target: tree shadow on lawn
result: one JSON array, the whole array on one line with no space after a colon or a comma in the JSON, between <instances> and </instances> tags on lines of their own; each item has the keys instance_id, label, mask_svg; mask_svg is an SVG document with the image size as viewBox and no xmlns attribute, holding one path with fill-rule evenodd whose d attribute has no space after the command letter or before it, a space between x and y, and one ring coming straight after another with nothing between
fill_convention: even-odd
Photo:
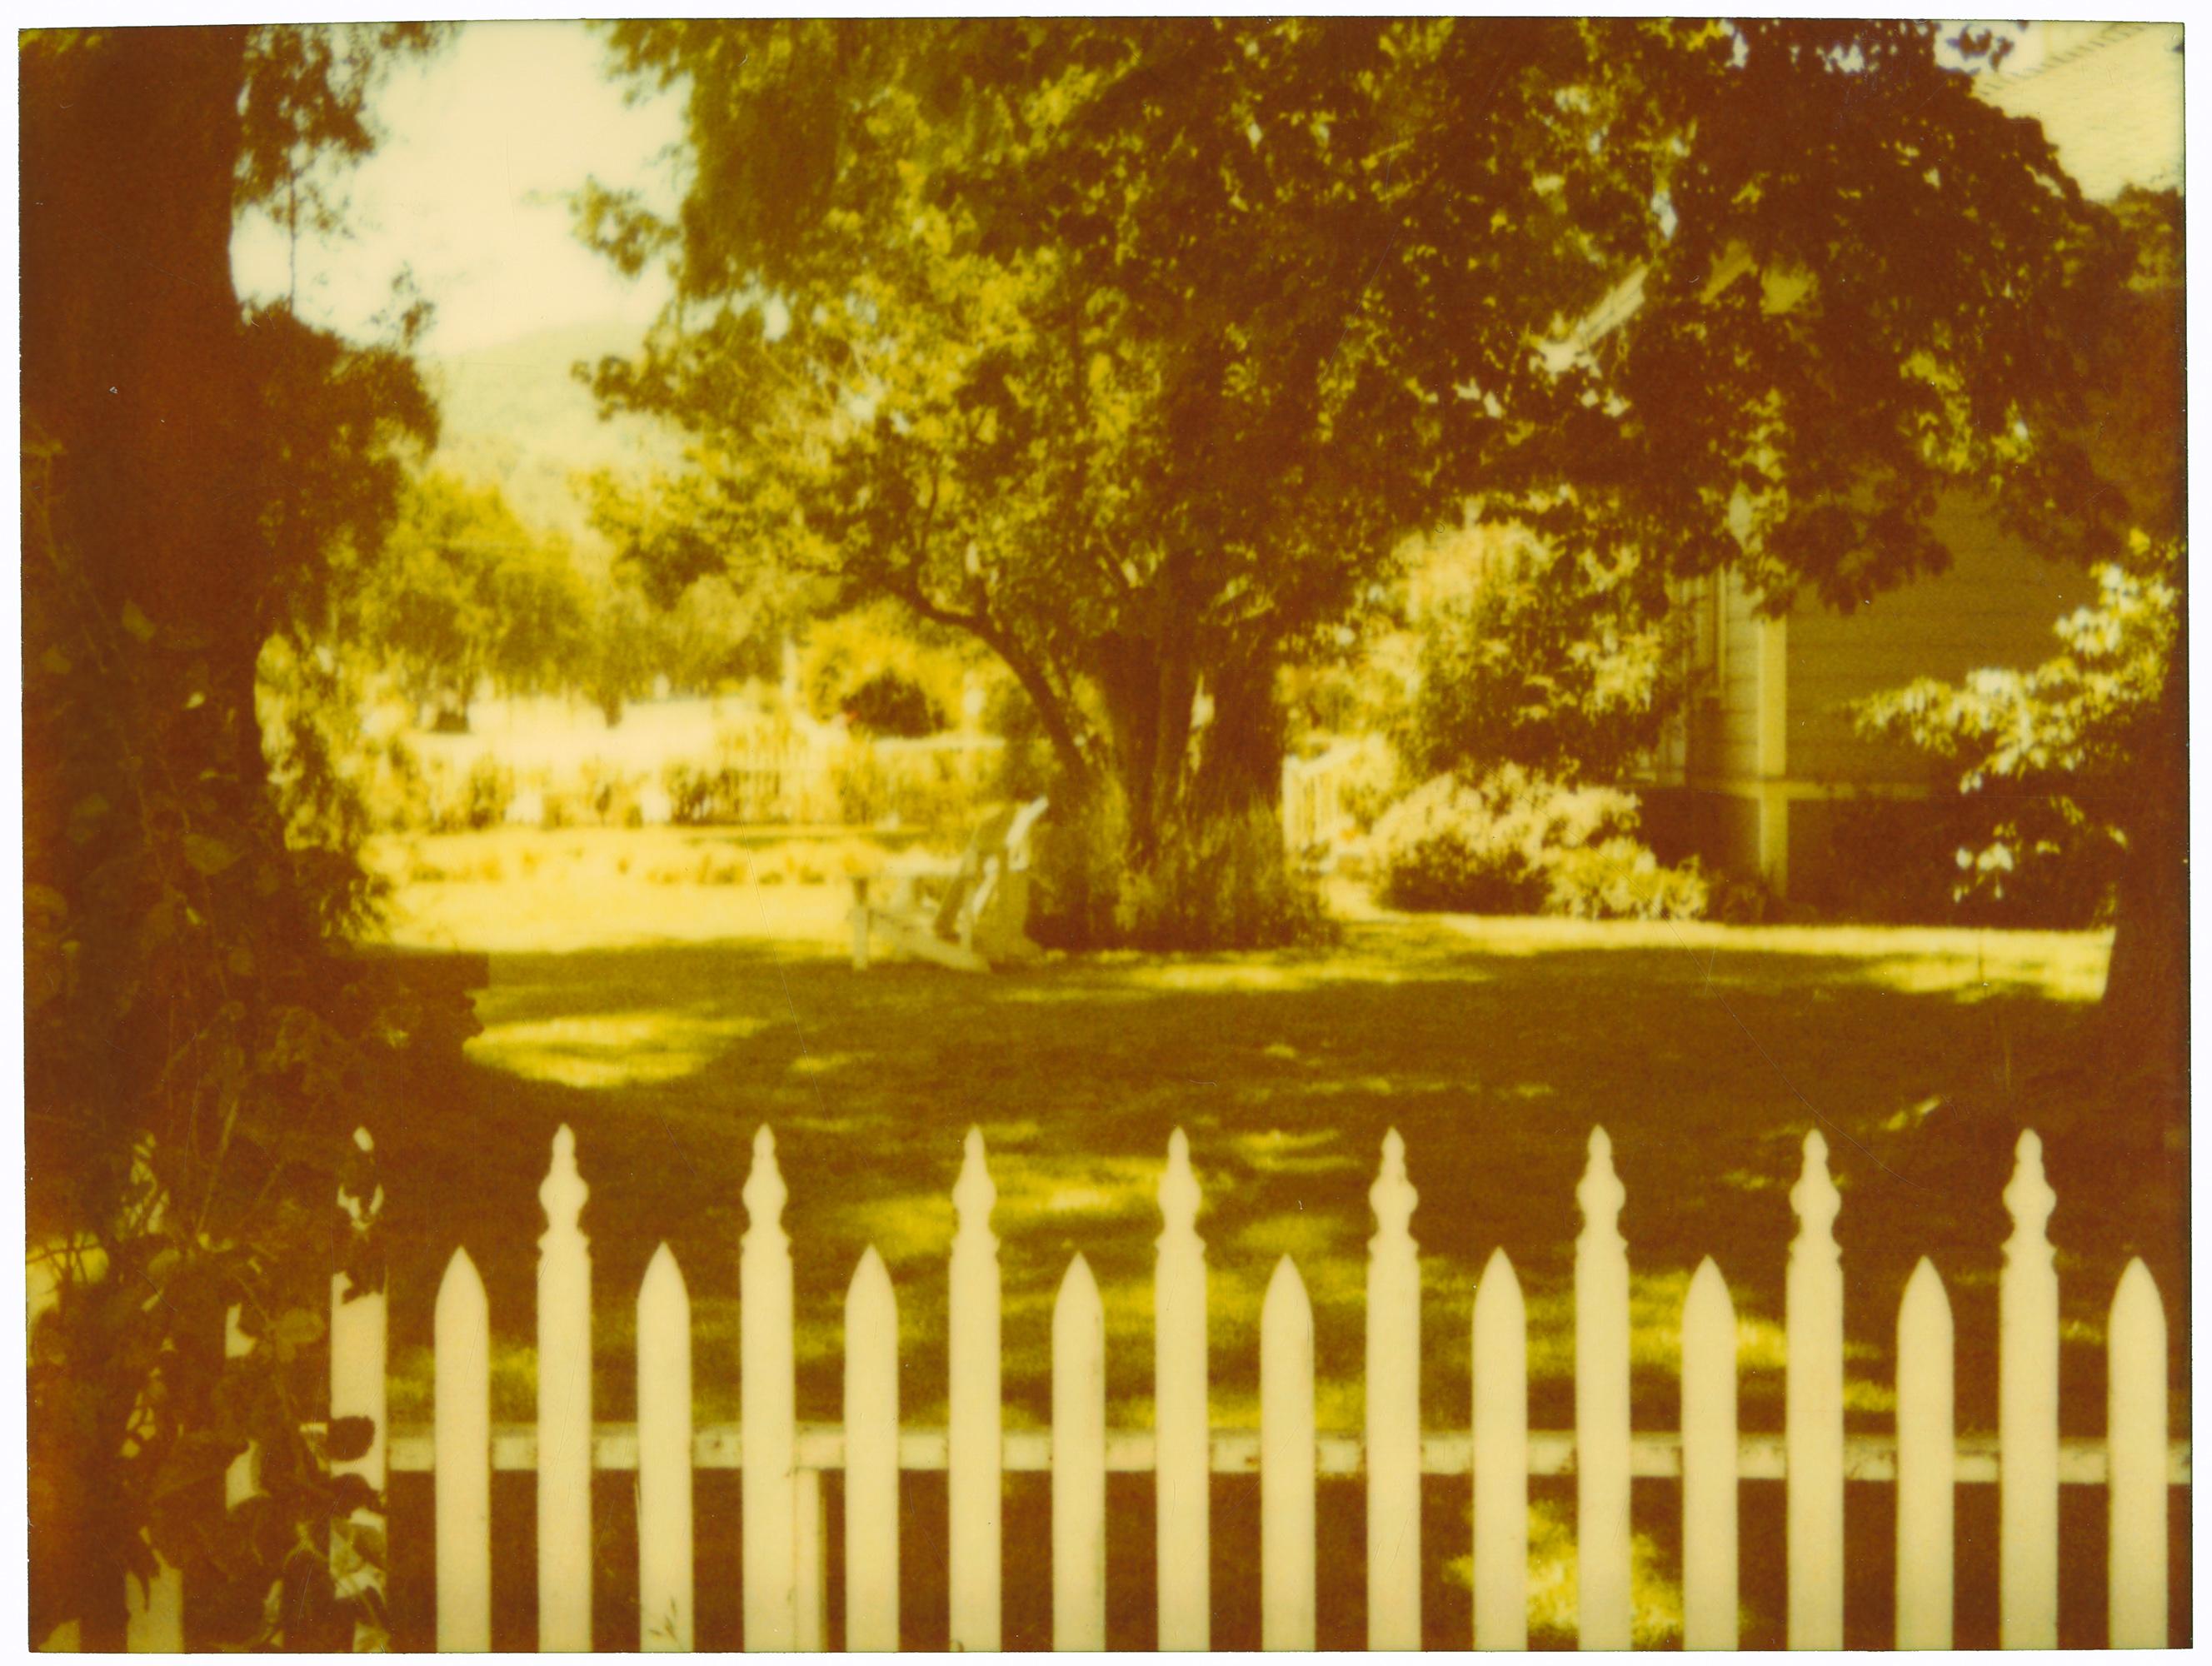
<instances>
[{"instance_id":1,"label":"tree shadow on lawn","mask_svg":"<svg viewBox=\"0 0 2212 1666\"><path fill-rule=\"evenodd\" d=\"M800 1417L838 1419L845 1283L872 1242L891 1268L901 1305L903 1417L921 1424L943 1419L945 1267L964 1129L982 1127L997 1186L1009 1422L1048 1419L1051 1301L1073 1254L1087 1256L1105 1294L1112 1420L1149 1423L1155 1192L1170 1132L1185 1128L1205 1196L1216 1423L1255 1424L1258 1303L1276 1257L1293 1255L1315 1302L1322 1427L1359 1426L1368 1190L1387 1128L1405 1135L1424 1265L1423 1414L1433 1427L1466 1426L1472 1285L1493 1247L1510 1255L1530 1299L1533 1426L1571 1427L1575 1189L1593 1125L1607 1127L1627 1195L1638 1426L1674 1426L1679 1305L1698 1258L1715 1256L1738 1304L1745 1427L1781 1426L1784 1279L1802 1135L1823 1128L1841 1189L1852 1422L1887 1428L1896 1301L1917 1257L1932 1255L1948 1282L1958 1327L1960 1426L1995 1427L1996 1293L2009 1140L1931 1166L1903 1128L1918 1106L2060 1070L2079 1053L2091 1009L2045 970L1901 949L1845 954L1575 942L1507 953L1426 923L1356 927L1339 950L1172 959L1103 956L974 978L900 964L860 974L818 951L738 943L495 957L480 1037L417 1106L380 1128L394 1262L395 1415L428 1415L431 1310L446 1256L465 1242L490 1289L500 1416L528 1418L538 1187L556 1127L575 1127L595 1262L599 1416L630 1415L632 1303L647 1258L664 1238L678 1254L694 1302L696 1383L702 1419L736 1415L736 1273L754 1130L775 1130L798 1286ZM2185 1369L2185 1287L2170 1250L2174 1224L2117 1204L2130 1177L2052 1164L2066 1334L2062 1408L2069 1431L2102 1427L2104 1313L2126 1255L2151 1250Z\"/></svg>"}]
</instances>

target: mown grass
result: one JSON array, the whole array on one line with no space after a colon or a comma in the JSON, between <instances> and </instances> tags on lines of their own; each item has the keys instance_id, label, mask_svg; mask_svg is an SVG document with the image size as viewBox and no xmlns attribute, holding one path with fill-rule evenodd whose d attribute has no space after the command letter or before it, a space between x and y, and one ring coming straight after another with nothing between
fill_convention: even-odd
<instances>
[{"instance_id":1,"label":"mown grass","mask_svg":"<svg viewBox=\"0 0 2212 1666\"><path fill-rule=\"evenodd\" d=\"M1856 1427L1888 1426L1896 1302L1917 1256L1932 1255L1950 1286L1958 1329L1960 1426L1995 1427L1996 1298L2010 1136L1948 1127L1960 1104L2048 1122L2064 1313L2063 1415L2070 1431L2102 1426L2104 1310L2127 1256L2148 1256L2174 1316L2177 1388L2186 1390L2180 1189L2172 1175L2097 1160L2063 1116L2108 947L2100 935L1577 924L1389 916L1349 907L1345 942L1332 950L1186 958L1097 956L975 978L902 963L855 975L844 959L843 886L654 884L638 850L627 873L507 860L503 881L404 886L401 935L494 949L481 1037L405 1113L379 1126L392 1243L395 1418L428 1417L431 1306L446 1257L465 1243L489 1284L495 1340L495 1416L529 1418L538 1186L556 1126L575 1128L594 1257L598 1416L627 1418L634 1403L631 1307L647 1260L663 1239L675 1249L694 1300L698 1415L733 1419L738 1408L737 1265L754 1131L770 1127L790 1195L802 1420L838 1419L844 1287L871 1243L891 1268L900 1299L902 1415L915 1424L943 1418L945 1270L963 1131L980 1126L989 1146L1005 1287L1005 1386L1011 1423L1048 1418L1051 1300L1071 1256L1088 1257L1106 1300L1111 1420L1149 1422L1154 1196L1170 1132L1185 1128L1205 1193L1215 1423L1255 1422L1258 1303L1275 1258L1294 1256L1315 1303L1322 1428L1360 1426L1366 1193L1386 1129L1405 1135L1425 1273L1422 1406L1432 1427L1467 1426L1471 1288L1494 1246L1511 1255L1530 1301L1533 1425L1571 1426L1574 1190L1594 1125L1612 1134L1633 1270L1633 1391L1638 1426L1674 1426L1677 1325L1689 1273L1709 1254L1728 1276L1741 1321L1744 1426L1781 1426L1784 1273L1802 1136L1823 1129L1843 1194L1849 1416ZM507 853L576 835L497 835Z\"/></svg>"}]
</instances>

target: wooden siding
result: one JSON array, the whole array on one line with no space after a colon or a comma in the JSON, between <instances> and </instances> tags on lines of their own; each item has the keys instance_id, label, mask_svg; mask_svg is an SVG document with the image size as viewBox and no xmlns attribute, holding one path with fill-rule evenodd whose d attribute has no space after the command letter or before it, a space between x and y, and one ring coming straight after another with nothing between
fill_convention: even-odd
<instances>
[{"instance_id":1,"label":"wooden siding","mask_svg":"<svg viewBox=\"0 0 2212 1666\"><path fill-rule=\"evenodd\" d=\"M1723 638L1718 669L1717 710L1709 766L1703 758L1692 763L1692 776L1713 775L1731 780L1747 780L1758 775L1759 623L1751 599L1735 572L1723 575L1721 624Z\"/></svg>"},{"instance_id":2,"label":"wooden siding","mask_svg":"<svg viewBox=\"0 0 2212 1666\"><path fill-rule=\"evenodd\" d=\"M1954 554L1949 571L1881 595L1853 615L1842 615L1803 598L1790 616L1789 773L1793 779L1843 785L1920 782L1929 778L1927 764L1906 748L1865 741L1856 733L1849 709L1850 702L1926 676L1954 680L1973 668L1991 666L2025 667L2049 658L2057 646L2051 629L2057 619L2090 599L2093 586L2086 572L2042 557L1996 530L1986 514L1970 502L1953 499L1938 508L1934 525Z\"/></svg>"}]
</instances>

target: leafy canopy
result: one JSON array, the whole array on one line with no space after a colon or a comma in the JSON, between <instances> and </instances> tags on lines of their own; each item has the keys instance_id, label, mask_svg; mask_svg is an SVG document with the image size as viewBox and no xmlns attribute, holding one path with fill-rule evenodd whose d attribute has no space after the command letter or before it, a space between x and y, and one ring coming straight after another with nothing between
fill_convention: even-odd
<instances>
[{"instance_id":1,"label":"leafy canopy","mask_svg":"<svg viewBox=\"0 0 2212 1666\"><path fill-rule=\"evenodd\" d=\"M1676 571L1737 559L1776 598L1804 581L1844 602L1942 560L1919 521L1940 479L2051 478L2069 459L2041 448L2050 411L2075 398L2054 307L2100 258L2088 211L2033 124L2006 119L1936 63L1933 24L1061 20L915 24L632 22L613 31L617 57L633 74L690 83L691 185L673 222L603 192L586 203L586 228L626 265L672 256L680 294L636 364L601 366L602 393L688 423L725 541L769 538L992 640L1031 681L1065 698L1119 633L1188 629L1207 664L1291 646L1346 613L1404 532L1441 520L1477 488L1570 540L1647 544ZM1596 340L1584 322L1634 312Z\"/></svg>"}]
</instances>

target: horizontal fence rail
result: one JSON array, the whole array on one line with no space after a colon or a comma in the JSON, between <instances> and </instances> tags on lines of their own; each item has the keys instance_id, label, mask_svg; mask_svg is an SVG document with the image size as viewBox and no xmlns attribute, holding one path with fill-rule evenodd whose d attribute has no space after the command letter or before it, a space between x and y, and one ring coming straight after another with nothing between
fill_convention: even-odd
<instances>
[{"instance_id":1,"label":"horizontal fence rail","mask_svg":"<svg viewBox=\"0 0 2212 1666\"><path fill-rule=\"evenodd\" d=\"M1684 1476L1684 1435L1673 1431L1638 1431L1631 1436L1630 1473L1637 1480L1680 1480ZM1842 1471L1847 1482L1893 1483L1898 1478L1898 1438L1887 1433L1847 1435ZM1425 1476L1466 1476L1475 1473L1474 1441L1468 1432L1424 1432L1419 1441L1419 1472ZM1749 1482L1786 1480L1786 1435L1777 1432L1745 1432L1735 1438L1737 1478ZM2102 1438L2069 1438L2060 1442L2057 1480L2061 1485L2100 1487L2109 1484L2108 1442ZM841 1425L801 1423L797 1428L794 1463L798 1469L838 1473L848 1468L846 1432ZM1256 1475L1261 1468L1259 1430L1214 1428L1208 1435L1208 1470L1218 1475ZM1150 1474L1159 1468L1158 1437L1152 1431L1122 1429L1107 1432L1103 1461L1109 1474ZM740 1423L698 1425L690 1446L694 1469L736 1472L743 1468ZM945 1427L908 1426L897 1432L896 1465L902 1472L943 1472L948 1466L948 1436ZM431 1425L402 1424L392 1434L388 1467L395 1474L434 1474L436 1436ZM592 1462L599 1471L627 1472L639 1468L638 1425L604 1421L594 1426ZM492 1426L491 1468L502 1473L535 1471L538 1444L534 1425L505 1422ZM1571 1431L1529 1431L1527 1474L1540 1478L1574 1474L1576 1441ZM1044 1473L1052 1469L1050 1430L1019 1428L1001 1433L1002 1467L1007 1473ZM1955 1481L1960 1484L1994 1484L2000 1479L1998 1436L1969 1434L1955 1439ZM1358 1434L1323 1432L1316 1438L1316 1471L1327 1477L1358 1476L1366 1473L1365 1442ZM2192 1443L2169 1441L2162 1486L2187 1487L2192 1483Z\"/></svg>"},{"instance_id":2,"label":"horizontal fence rail","mask_svg":"<svg viewBox=\"0 0 2212 1666\"><path fill-rule=\"evenodd\" d=\"M871 1247L847 1293L843 1422L801 1424L795 1416L793 1261L773 1136L756 1137L739 1260L740 1420L695 1423L690 1298L675 1256L662 1244L636 1292L637 1421L596 1422L591 1408L592 1268L574 1138L561 1128L541 1195L536 1420L495 1425L489 1418L489 1310L476 1266L457 1250L436 1298L433 1424L386 1426L386 1297L332 1283L331 1414L369 1418L376 1438L356 1469L381 1489L391 1473L434 1480L437 1646L489 1648L493 1610L489 1476L536 1473L538 1645L551 1651L592 1646L591 1474L635 1473L640 1648L695 1646L694 1472L741 1474L743 1636L749 1649L820 1650L830 1634L824 1473L843 1473L845 1639L851 1648L898 1647L901 1556L944 1558L952 1646L995 1650L1002 1640L1005 1475L1049 1474L1052 1526L1021 1565L1048 1564L1055 1647L1103 1648L1115 1567L1107 1555L1106 1475L1157 1474L1157 1602L1162 1647L1210 1646L1208 1475L1258 1477L1260 1626L1265 1647L1315 1647L1318 1578L1315 1490L1320 1479L1365 1477L1369 1645L1422 1645L1421 1478L1469 1478L1473 1643L1489 1648L1527 1645L1530 1480L1573 1476L1579 1645L1626 1647L1635 1640L1629 1500L1634 1479L1680 1481L1682 1639L1688 1647L1734 1647L1739 1639L1740 1489L1746 1481L1784 1486L1788 1638L1793 1647L1838 1647L1844 1639L1844 1486L1881 1481L1895 1488L1897 1645L1942 1648L1954 1644L1954 1499L1960 1484L1998 1488L2000 1641L2011 1647L2056 1641L2059 1489L2104 1487L2109 1532L2107 1638L2115 1647L2167 1644L2168 1489L2191 1485L2191 1446L2169 1438L2166 1313L2148 1269L2130 1262L2111 1304L2106 1437L2059 1436L2057 1275L2045 1228L2055 1203L2034 1134L2022 1135L2004 1201L2013 1221L2000 1287L1997 1433L1955 1433L1954 1329L1941 1274L1921 1260L1899 1306L1896 1432L1850 1433L1844 1426L1843 1270L1832 1230L1842 1205L1819 1133L1805 1139L1787 1267L1784 1430L1739 1431L1736 1312L1720 1269L1708 1258L1689 1281L1681 1313L1682 1428L1656 1432L1631 1426L1629 1246L1618 1225L1626 1195L1603 1129L1590 1135L1574 1264L1574 1429L1529 1429L1528 1308L1510 1258L1493 1252L1463 1310L1425 1315L1404 1142L1390 1133L1370 1195L1364 1431L1317 1429L1313 1307L1294 1257L1275 1263L1260 1316L1260 1427L1210 1426L1200 1192L1184 1134L1174 1134L1159 1188L1153 1430L1107 1427L1104 1307L1087 1261L1072 1256L1054 1306L1050 1428L1004 1427L996 1197L980 1131L967 1134L949 1265L947 1424L900 1424L897 1287ZM1462 1327L1472 1368L1467 1429L1422 1429L1419 1389L1424 1319ZM170 1569L126 1592L131 1649L183 1646L181 1583ZM920 1547L900 1543L899 1474L946 1475L945 1531ZM341 1589L381 1590L386 1572L338 1537L332 1555ZM229 1479L234 1505L253 1488L250 1453ZM360 1535L382 1537L384 1516L363 1511ZM382 1193L355 1213L367 1231Z\"/></svg>"}]
</instances>

